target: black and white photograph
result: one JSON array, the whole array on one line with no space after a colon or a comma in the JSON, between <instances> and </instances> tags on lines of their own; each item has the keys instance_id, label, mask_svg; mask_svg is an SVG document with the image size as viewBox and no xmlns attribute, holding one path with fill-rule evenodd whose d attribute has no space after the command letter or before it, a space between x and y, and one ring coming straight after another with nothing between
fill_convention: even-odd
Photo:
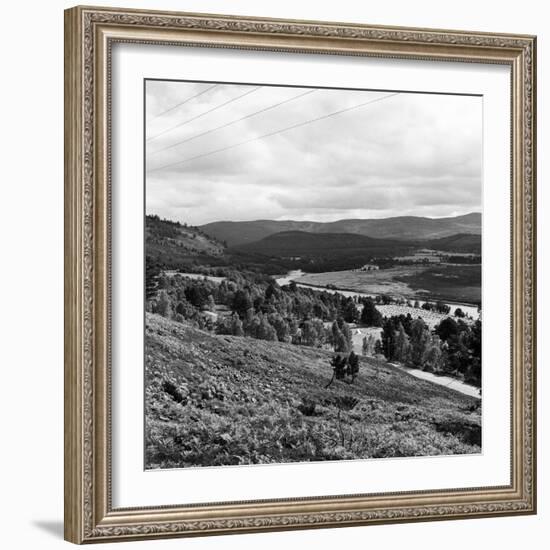
<instances>
[{"instance_id":1,"label":"black and white photograph","mask_svg":"<svg viewBox=\"0 0 550 550\"><path fill-rule=\"evenodd\" d=\"M321 88L243 83L203 82L146 79L144 83L145 303L145 469L163 469L478 454L482 452L482 281L483 99L480 95L438 94L419 91Z\"/></svg>"}]
</instances>

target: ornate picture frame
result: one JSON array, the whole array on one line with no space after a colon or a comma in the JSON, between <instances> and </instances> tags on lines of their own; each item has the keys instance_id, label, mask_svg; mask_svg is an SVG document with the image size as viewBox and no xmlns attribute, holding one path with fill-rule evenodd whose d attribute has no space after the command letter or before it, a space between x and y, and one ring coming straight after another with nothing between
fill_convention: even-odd
<instances>
[{"instance_id":1,"label":"ornate picture frame","mask_svg":"<svg viewBox=\"0 0 550 550\"><path fill-rule=\"evenodd\" d=\"M65 540L82 543L330 527L527 514L536 514L536 53L536 38L531 36L373 26L104 8L76 7L65 11L65 522ZM111 209L111 50L115 43L191 45L196 47L442 61L506 65L511 70L511 153L512 223L511 302L512 306L511 449L511 483L507 486L300 498L127 508L112 507L111 428L111 254L110 231L113 213Z\"/></svg>"}]
</instances>

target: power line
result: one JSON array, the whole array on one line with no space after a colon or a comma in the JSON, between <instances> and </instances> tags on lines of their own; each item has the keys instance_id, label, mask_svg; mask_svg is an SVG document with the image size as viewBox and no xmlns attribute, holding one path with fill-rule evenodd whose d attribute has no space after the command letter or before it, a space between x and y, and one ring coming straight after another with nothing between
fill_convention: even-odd
<instances>
[{"instance_id":1,"label":"power line","mask_svg":"<svg viewBox=\"0 0 550 550\"><path fill-rule=\"evenodd\" d=\"M172 163L148 170L147 173L155 172L167 168L193 161L214 154L222 152L262 139L269 137L294 129L347 112L390 98L400 94L398 93L394 93L353 106L311 119L265 134L231 145L215 150L211 151Z\"/></svg>"},{"instance_id":2,"label":"power line","mask_svg":"<svg viewBox=\"0 0 550 550\"><path fill-rule=\"evenodd\" d=\"M175 129L204 116L246 96L260 89L263 86L259 86L249 90L238 96L228 100L221 104L213 107L193 117L175 125L147 139L146 141L150 141L159 137Z\"/></svg>"},{"instance_id":3,"label":"power line","mask_svg":"<svg viewBox=\"0 0 550 550\"><path fill-rule=\"evenodd\" d=\"M219 84L215 84L210 86L198 93L188 98L183 101L178 103L172 107L156 115L152 116L149 120L153 120L160 117L173 110L200 96L217 87Z\"/></svg>"},{"instance_id":4,"label":"power line","mask_svg":"<svg viewBox=\"0 0 550 550\"><path fill-rule=\"evenodd\" d=\"M150 153L151 155L159 153L166 150L188 142L216 131L227 127L260 114L264 113L280 106L286 104L317 91L318 90L309 90L305 92L264 108L242 117L228 122L224 124L192 136L157 150Z\"/></svg>"}]
</instances>

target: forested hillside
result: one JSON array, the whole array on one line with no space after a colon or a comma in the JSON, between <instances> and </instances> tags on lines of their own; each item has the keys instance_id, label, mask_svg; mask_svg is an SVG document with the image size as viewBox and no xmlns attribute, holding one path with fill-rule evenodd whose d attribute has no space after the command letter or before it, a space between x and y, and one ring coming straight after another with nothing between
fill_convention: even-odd
<instances>
[{"instance_id":1,"label":"forested hillside","mask_svg":"<svg viewBox=\"0 0 550 550\"><path fill-rule=\"evenodd\" d=\"M223 243L205 233L199 228L160 218L153 215L147 215L145 219L145 232L146 254L149 261L170 268L190 266L202 262L207 258L214 261L223 255L225 247Z\"/></svg>"},{"instance_id":2,"label":"forested hillside","mask_svg":"<svg viewBox=\"0 0 550 550\"><path fill-rule=\"evenodd\" d=\"M406 242L386 239L378 239L351 233L311 233L303 231L287 231L274 234L252 243L236 246L231 250L277 256L281 257L298 256L314 258L320 254L327 256L337 256L362 254L363 259L380 255L388 256L392 255L403 254L413 249L417 246Z\"/></svg>"}]
</instances>

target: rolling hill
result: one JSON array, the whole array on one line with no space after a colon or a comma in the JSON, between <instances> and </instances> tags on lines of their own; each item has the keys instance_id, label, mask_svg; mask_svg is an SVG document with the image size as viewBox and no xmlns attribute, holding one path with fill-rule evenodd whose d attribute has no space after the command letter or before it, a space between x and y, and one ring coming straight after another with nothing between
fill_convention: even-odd
<instances>
[{"instance_id":1,"label":"rolling hill","mask_svg":"<svg viewBox=\"0 0 550 550\"><path fill-rule=\"evenodd\" d=\"M477 453L481 451L481 416L477 398L468 397L445 387L418 379L383 361L361 357L358 377L353 385L338 380L327 389L331 374L330 360L333 354L327 350L235 336L215 335L147 312L146 323L145 407L146 411L146 469L269 463L450 454Z\"/></svg>"},{"instance_id":2,"label":"rolling hill","mask_svg":"<svg viewBox=\"0 0 550 550\"><path fill-rule=\"evenodd\" d=\"M252 243L238 245L229 250L280 257L309 257L322 255L327 256L348 256L355 253L363 254L367 256L379 255L387 255L403 253L411 249L414 245L398 240L378 239L351 233L313 233L302 231L285 231L270 235Z\"/></svg>"},{"instance_id":3,"label":"rolling hill","mask_svg":"<svg viewBox=\"0 0 550 550\"><path fill-rule=\"evenodd\" d=\"M424 245L432 249L451 252L468 253L480 255L482 246L481 235L473 234L466 234L462 233L428 241Z\"/></svg>"},{"instance_id":4,"label":"rolling hill","mask_svg":"<svg viewBox=\"0 0 550 550\"><path fill-rule=\"evenodd\" d=\"M229 247L253 242L264 238L276 233L291 231L302 231L312 233L352 233L377 238L407 240L424 240L441 238L459 234L481 234L481 213L471 213L463 216L440 218L433 218L409 216L380 219L347 219L326 223L318 222L285 220L225 221L213 222L199 227L205 233L217 239L226 241Z\"/></svg>"}]
</instances>

